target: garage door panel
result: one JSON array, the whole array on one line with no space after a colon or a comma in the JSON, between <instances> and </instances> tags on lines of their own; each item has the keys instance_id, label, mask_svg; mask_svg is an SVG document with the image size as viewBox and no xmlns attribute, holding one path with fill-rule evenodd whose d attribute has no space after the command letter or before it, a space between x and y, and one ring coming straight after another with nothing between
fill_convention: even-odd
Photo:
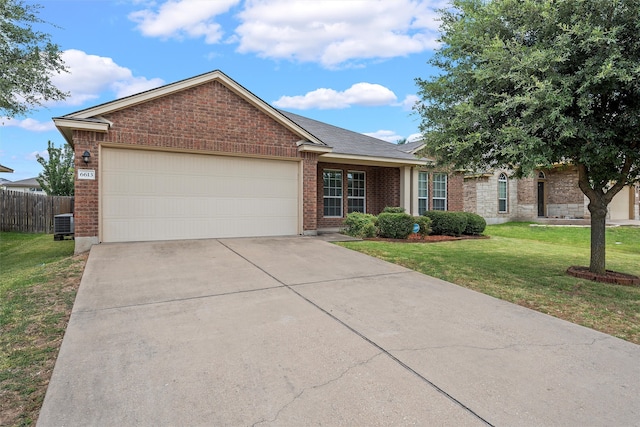
<instances>
[{"instance_id":1,"label":"garage door panel","mask_svg":"<svg viewBox=\"0 0 640 427\"><path fill-rule=\"evenodd\" d=\"M102 209L101 216L102 240L108 242L254 236L293 235L298 233L299 191L298 162L273 160L104 148L102 154Z\"/></svg>"}]
</instances>

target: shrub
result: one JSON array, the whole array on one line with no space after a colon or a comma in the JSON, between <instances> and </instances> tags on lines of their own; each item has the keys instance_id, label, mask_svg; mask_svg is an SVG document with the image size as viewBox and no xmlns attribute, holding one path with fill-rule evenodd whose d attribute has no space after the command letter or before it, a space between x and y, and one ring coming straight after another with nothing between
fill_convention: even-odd
<instances>
[{"instance_id":1,"label":"shrub","mask_svg":"<svg viewBox=\"0 0 640 427\"><path fill-rule=\"evenodd\" d=\"M421 228L419 229L418 234L421 236L426 236L430 234L432 230L431 229L431 219L425 216L421 216L413 219L419 226Z\"/></svg>"},{"instance_id":2,"label":"shrub","mask_svg":"<svg viewBox=\"0 0 640 427\"><path fill-rule=\"evenodd\" d=\"M385 213L404 213L405 211L405 209L401 207L390 207L388 206L384 208L382 212Z\"/></svg>"},{"instance_id":3,"label":"shrub","mask_svg":"<svg viewBox=\"0 0 640 427\"><path fill-rule=\"evenodd\" d=\"M377 233L377 229L376 225L377 219L374 215L355 212L347 214L344 223L346 227L344 231L347 235L363 238L375 237Z\"/></svg>"},{"instance_id":4,"label":"shrub","mask_svg":"<svg viewBox=\"0 0 640 427\"><path fill-rule=\"evenodd\" d=\"M378 217L378 221L379 233L381 237L399 239L406 239L412 231L415 222L413 217L411 215L404 213L396 213L382 212Z\"/></svg>"},{"instance_id":5,"label":"shrub","mask_svg":"<svg viewBox=\"0 0 640 427\"><path fill-rule=\"evenodd\" d=\"M485 219L481 216L474 213L465 212L467 219L467 224L463 234L470 235L479 235L483 233L486 227L486 223Z\"/></svg>"},{"instance_id":6,"label":"shrub","mask_svg":"<svg viewBox=\"0 0 640 427\"><path fill-rule=\"evenodd\" d=\"M423 216L430 219L431 223L431 234L438 235L443 235L444 233L443 224L444 226L443 216L447 213L444 211L424 211Z\"/></svg>"},{"instance_id":7,"label":"shrub","mask_svg":"<svg viewBox=\"0 0 640 427\"><path fill-rule=\"evenodd\" d=\"M423 215L431 219L432 223L431 224L432 234L437 235L443 235L458 236L462 235L466 228L467 224L467 218L466 213L462 212L440 211L426 211Z\"/></svg>"}]
</instances>

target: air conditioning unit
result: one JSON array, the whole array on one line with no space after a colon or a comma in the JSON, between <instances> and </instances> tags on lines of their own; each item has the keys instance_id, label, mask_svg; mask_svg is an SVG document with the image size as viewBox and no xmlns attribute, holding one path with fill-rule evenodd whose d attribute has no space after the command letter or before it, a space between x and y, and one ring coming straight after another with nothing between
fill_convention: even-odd
<instances>
[{"instance_id":1,"label":"air conditioning unit","mask_svg":"<svg viewBox=\"0 0 640 427\"><path fill-rule=\"evenodd\" d=\"M63 240L65 236L74 236L74 218L72 212L67 214L60 214L54 216L54 240Z\"/></svg>"}]
</instances>

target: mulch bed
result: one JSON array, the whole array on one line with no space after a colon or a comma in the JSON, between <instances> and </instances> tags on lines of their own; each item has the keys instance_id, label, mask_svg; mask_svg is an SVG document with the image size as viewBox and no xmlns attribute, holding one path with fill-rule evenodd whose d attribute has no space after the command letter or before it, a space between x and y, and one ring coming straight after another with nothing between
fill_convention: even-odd
<instances>
[{"instance_id":1,"label":"mulch bed","mask_svg":"<svg viewBox=\"0 0 640 427\"><path fill-rule=\"evenodd\" d=\"M567 269L567 274L579 278L605 283L616 284L628 286L640 286L640 277L633 275L606 270L606 274L599 274L591 272L588 267L578 266L572 266Z\"/></svg>"},{"instance_id":2,"label":"mulch bed","mask_svg":"<svg viewBox=\"0 0 640 427\"><path fill-rule=\"evenodd\" d=\"M412 234L406 239L393 239L377 237L373 238L366 238L362 240L373 241L395 242L406 243L434 243L448 241L464 240L475 239L488 239L489 236L480 235L470 236L462 236L456 237L454 236L436 235L421 236L417 234Z\"/></svg>"}]
</instances>

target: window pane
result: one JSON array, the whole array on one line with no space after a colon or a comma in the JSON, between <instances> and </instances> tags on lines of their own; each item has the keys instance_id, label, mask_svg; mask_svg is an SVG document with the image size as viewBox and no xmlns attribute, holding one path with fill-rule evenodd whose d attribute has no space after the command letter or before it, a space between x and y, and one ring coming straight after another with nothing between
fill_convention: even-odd
<instances>
[{"instance_id":1,"label":"window pane","mask_svg":"<svg viewBox=\"0 0 640 427\"><path fill-rule=\"evenodd\" d=\"M428 199L419 199L418 202L418 214L421 215L426 211L428 210Z\"/></svg>"},{"instance_id":2,"label":"window pane","mask_svg":"<svg viewBox=\"0 0 640 427\"><path fill-rule=\"evenodd\" d=\"M365 172L354 172L350 171L348 174L348 199L347 203L348 213L355 212L360 212L365 213L366 202L365 201L365 190L366 186L365 181Z\"/></svg>"},{"instance_id":3,"label":"window pane","mask_svg":"<svg viewBox=\"0 0 640 427\"><path fill-rule=\"evenodd\" d=\"M501 173L498 178L498 192L499 212L507 212L507 202L508 196L507 198L508 189L507 184L508 184L506 175L503 173Z\"/></svg>"},{"instance_id":4,"label":"window pane","mask_svg":"<svg viewBox=\"0 0 640 427\"><path fill-rule=\"evenodd\" d=\"M365 212L364 205L364 199L349 199L348 202L348 213L355 212L359 212L363 213Z\"/></svg>"},{"instance_id":5,"label":"window pane","mask_svg":"<svg viewBox=\"0 0 640 427\"><path fill-rule=\"evenodd\" d=\"M433 173L433 210L446 210L447 202L447 175L443 173Z\"/></svg>"},{"instance_id":6,"label":"window pane","mask_svg":"<svg viewBox=\"0 0 640 427\"><path fill-rule=\"evenodd\" d=\"M323 207L324 216L338 217L342 217L342 171L332 171L328 170L323 172L323 181L324 187L323 191L324 195L324 209Z\"/></svg>"},{"instance_id":7,"label":"window pane","mask_svg":"<svg viewBox=\"0 0 640 427\"><path fill-rule=\"evenodd\" d=\"M444 211L445 209L445 200L443 199L435 199L434 197L433 204L433 210L439 210Z\"/></svg>"}]
</instances>

